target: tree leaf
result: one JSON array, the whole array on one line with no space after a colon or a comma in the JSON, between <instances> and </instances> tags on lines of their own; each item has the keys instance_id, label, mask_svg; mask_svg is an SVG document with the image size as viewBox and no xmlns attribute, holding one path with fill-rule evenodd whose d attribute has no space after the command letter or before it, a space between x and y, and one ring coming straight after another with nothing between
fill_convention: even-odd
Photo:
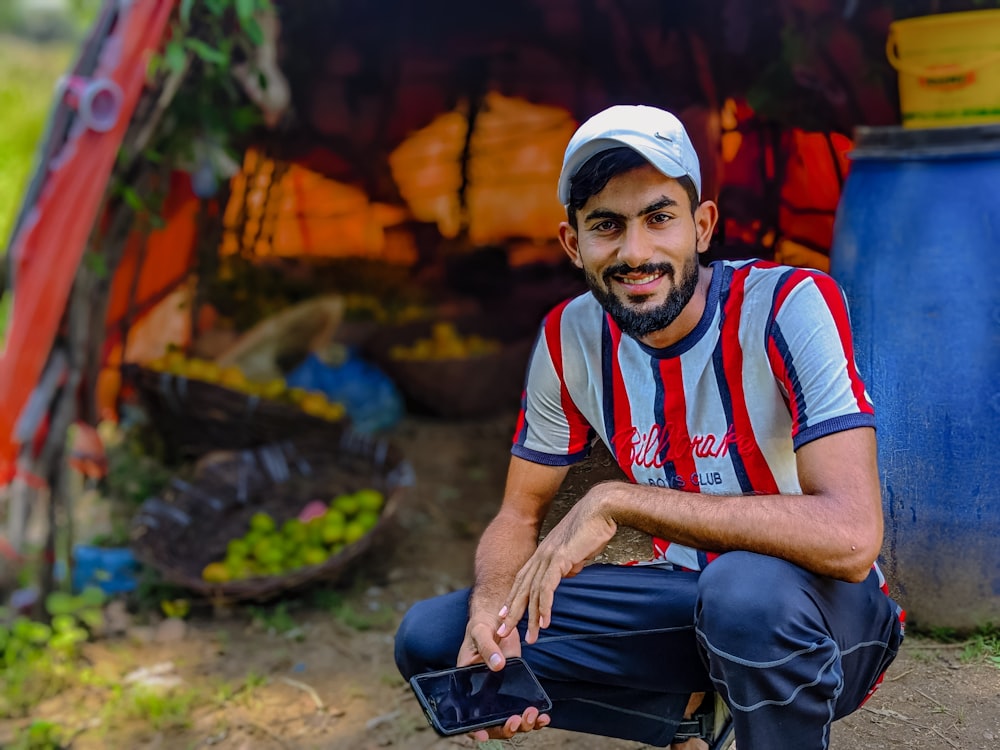
<instances>
[{"instance_id":1,"label":"tree leaf","mask_svg":"<svg viewBox=\"0 0 1000 750\"><path fill-rule=\"evenodd\" d=\"M127 185L121 185L120 192L122 198L129 207L133 209L133 211L140 212L145 209L145 204L143 200L135 190L135 189Z\"/></svg>"},{"instance_id":2,"label":"tree leaf","mask_svg":"<svg viewBox=\"0 0 1000 750\"><path fill-rule=\"evenodd\" d=\"M83 265L92 273L99 278L103 279L108 277L109 271L107 262L105 257L99 253L87 252L83 258Z\"/></svg>"},{"instance_id":3,"label":"tree leaf","mask_svg":"<svg viewBox=\"0 0 1000 750\"><path fill-rule=\"evenodd\" d=\"M228 59L225 54L201 40L193 38L189 38L185 40L185 45L197 55L205 62L220 66L224 66L228 63Z\"/></svg>"},{"instance_id":4,"label":"tree leaf","mask_svg":"<svg viewBox=\"0 0 1000 750\"><path fill-rule=\"evenodd\" d=\"M237 15L241 25L245 25L247 20L253 17L255 6L254 0L235 0L235 7Z\"/></svg>"},{"instance_id":5,"label":"tree leaf","mask_svg":"<svg viewBox=\"0 0 1000 750\"><path fill-rule=\"evenodd\" d=\"M179 12L180 19L185 26L189 26L192 8L193 8L194 0L181 0Z\"/></svg>"},{"instance_id":6,"label":"tree leaf","mask_svg":"<svg viewBox=\"0 0 1000 750\"><path fill-rule=\"evenodd\" d=\"M241 19L241 25L245 34L248 38L255 46L259 46L263 44L264 40L263 32L256 18L251 16L244 21Z\"/></svg>"},{"instance_id":7,"label":"tree leaf","mask_svg":"<svg viewBox=\"0 0 1000 750\"><path fill-rule=\"evenodd\" d=\"M186 55L183 44L177 40L171 40L166 47L164 58L169 70L174 73L179 73L185 68L187 55Z\"/></svg>"},{"instance_id":8,"label":"tree leaf","mask_svg":"<svg viewBox=\"0 0 1000 750\"><path fill-rule=\"evenodd\" d=\"M60 591L54 591L47 596L45 604L46 611L53 617L63 614L69 614L74 610L75 606L74 598L70 594Z\"/></svg>"}]
</instances>

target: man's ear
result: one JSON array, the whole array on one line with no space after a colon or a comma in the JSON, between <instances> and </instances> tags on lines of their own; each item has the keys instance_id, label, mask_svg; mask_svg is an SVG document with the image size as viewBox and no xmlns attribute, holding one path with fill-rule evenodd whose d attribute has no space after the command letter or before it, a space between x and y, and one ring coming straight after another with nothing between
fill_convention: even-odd
<instances>
[{"instance_id":1,"label":"man's ear","mask_svg":"<svg viewBox=\"0 0 1000 750\"><path fill-rule=\"evenodd\" d=\"M717 204L710 200L706 200L700 204L695 211L694 218L696 226L697 238L697 252L702 253L708 250L719 215Z\"/></svg>"},{"instance_id":2,"label":"man's ear","mask_svg":"<svg viewBox=\"0 0 1000 750\"><path fill-rule=\"evenodd\" d=\"M575 229L567 222L562 222L559 226L559 239L560 243L574 265L578 268L583 268L582 260L580 259L578 235Z\"/></svg>"}]
</instances>

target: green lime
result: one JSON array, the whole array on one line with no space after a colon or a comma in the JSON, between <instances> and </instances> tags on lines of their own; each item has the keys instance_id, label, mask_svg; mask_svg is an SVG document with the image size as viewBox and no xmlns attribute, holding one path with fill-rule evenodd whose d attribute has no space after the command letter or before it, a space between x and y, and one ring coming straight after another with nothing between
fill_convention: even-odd
<instances>
[{"instance_id":1,"label":"green lime","mask_svg":"<svg viewBox=\"0 0 1000 750\"><path fill-rule=\"evenodd\" d=\"M338 524L343 525L347 519L343 511L333 507L331 507L326 513L324 524Z\"/></svg>"},{"instance_id":2,"label":"green lime","mask_svg":"<svg viewBox=\"0 0 1000 750\"><path fill-rule=\"evenodd\" d=\"M344 540L345 544L351 544L357 541L367 533L367 529L359 522L354 520L345 525Z\"/></svg>"},{"instance_id":3,"label":"green lime","mask_svg":"<svg viewBox=\"0 0 1000 750\"><path fill-rule=\"evenodd\" d=\"M325 549L318 547L306 547L304 555L304 560L307 565L318 565L326 561L328 554Z\"/></svg>"},{"instance_id":4,"label":"green lime","mask_svg":"<svg viewBox=\"0 0 1000 750\"><path fill-rule=\"evenodd\" d=\"M274 520L271 516L264 512L258 511L253 514L250 520L250 526L251 530L263 532L267 533L274 530L276 525Z\"/></svg>"},{"instance_id":5,"label":"green lime","mask_svg":"<svg viewBox=\"0 0 1000 750\"><path fill-rule=\"evenodd\" d=\"M333 544L344 540L346 531L346 524L342 522L338 523L328 523L323 525L322 534L322 541L326 544Z\"/></svg>"},{"instance_id":6,"label":"green lime","mask_svg":"<svg viewBox=\"0 0 1000 750\"><path fill-rule=\"evenodd\" d=\"M279 561L265 565L262 571L264 575L273 576L277 576L282 575L285 571L285 567Z\"/></svg>"},{"instance_id":7,"label":"green lime","mask_svg":"<svg viewBox=\"0 0 1000 750\"><path fill-rule=\"evenodd\" d=\"M306 521L306 528L307 534L306 543L318 544L322 542L322 535L326 517L320 516Z\"/></svg>"},{"instance_id":8,"label":"green lime","mask_svg":"<svg viewBox=\"0 0 1000 750\"><path fill-rule=\"evenodd\" d=\"M353 495L344 493L335 497L331 503L331 507L341 512L348 517L352 516L358 512L360 504L357 498Z\"/></svg>"},{"instance_id":9,"label":"green lime","mask_svg":"<svg viewBox=\"0 0 1000 750\"><path fill-rule=\"evenodd\" d=\"M275 564L280 564L284 556L284 552L278 540L266 537L259 540L255 545L253 549L253 553L255 560L266 568Z\"/></svg>"},{"instance_id":10,"label":"green lime","mask_svg":"<svg viewBox=\"0 0 1000 750\"><path fill-rule=\"evenodd\" d=\"M229 580L238 580L251 577L252 570L246 559L235 559L227 557L223 564L228 574Z\"/></svg>"},{"instance_id":11,"label":"green lime","mask_svg":"<svg viewBox=\"0 0 1000 750\"><path fill-rule=\"evenodd\" d=\"M355 519L356 522L362 525L366 532L372 529L377 524L379 517L377 512L370 510L363 510L358 513Z\"/></svg>"},{"instance_id":12,"label":"green lime","mask_svg":"<svg viewBox=\"0 0 1000 750\"><path fill-rule=\"evenodd\" d=\"M227 546L226 557L241 558L246 557L249 551L249 546L244 539L233 539L228 542Z\"/></svg>"},{"instance_id":13,"label":"green lime","mask_svg":"<svg viewBox=\"0 0 1000 750\"><path fill-rule=\"evenodd\" d=\"M384 504L385 499L382 493L375 489L369 488L357 490L354 496L357 500L362 511L371 511L378 512Z\"/></svg>"},{"instance_id":14,"label":"green lime","mask_svg":"<svg viewBox=\"0 0 1000 750\"><path fill-rule=\"evenodd\" d=\"M284 523L282 527L282 533L285 538L298 543L305 542L308 535L305 523L296 518L291 518Z\"/></svg>"}]
</instances>

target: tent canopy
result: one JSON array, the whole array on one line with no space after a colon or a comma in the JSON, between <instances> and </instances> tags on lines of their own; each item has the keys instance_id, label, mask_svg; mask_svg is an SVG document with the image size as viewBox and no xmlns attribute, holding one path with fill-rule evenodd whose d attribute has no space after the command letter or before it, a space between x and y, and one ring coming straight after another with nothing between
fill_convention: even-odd
<instances>
[{"instance_id":1,"label":"tent canopy","mask_svg":"<svg viewBox=\"0 0 1000 750\"><path fill-rule=\"evenodd\" d=\"M888 22L898 16L967 8L972 0L881 0L865 3L837 0L703 0L694 4L651 0L509 0L493 3L458 3L441 0L313 0L275 0L280 26L275 57L287 82L291 106L256 132L233 188L247 210L218 205L207 215L227 225L222 252L255 245L265 227L271 240L262 247L277 255L360 248L383 260L409 262L415 251L393 228L410 221L433 224L444 239L465 233L472 245L512 237L541 237L561 212L552 196L561 149L576 123L611 103L640 102L670 108L688 124L701 154L710 196L718 193L725 179L722 114L728 99L749 103L763 122L848 135L856 124L898 123L894 73L883 58ZM148 60L165 45L176 0L108 1L73 73L113 83L121 93L119 119L100 133L72 116L61 99L54 113L71 125L52 135L7 254L15 296L0 365L0 480L9 476L19 446L31 438L39 424L26 419L29 402L63 325L67 300L91 232L100 217L107 183L126 132L150 115L159 92L145 90ZM114 279L108 321L110 349L119 320L151 307L189 273L206 210L184 175L176 175L164 211L166 227L130 244ZM283 165L280 175L273 167L265 186L278 188L267 201L252 178L265 163Z\"/></svg>"}]
</instances>

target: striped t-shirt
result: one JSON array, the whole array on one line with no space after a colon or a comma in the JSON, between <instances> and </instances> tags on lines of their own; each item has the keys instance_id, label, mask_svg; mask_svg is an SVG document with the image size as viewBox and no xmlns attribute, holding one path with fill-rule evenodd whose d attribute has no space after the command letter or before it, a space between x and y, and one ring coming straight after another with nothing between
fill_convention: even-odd
<instances>
[{"instance_id":1,"label":"striped t-shirt","mask_svg":"<svg viewBox=\"0 0 1000 750\"><path fill-rule=\"evenodd\" d=\"M589 292L558 305L544 320L530 362L512 453L525 460L550 465L569 465L586 457L596 436L603 440L631 482L711 494L800 493L794 451L810 441L838 431L875 424L873 406L855 367L845 296L831 277L820 272L753 261L715 261L705 311L695 329L681 341L662 349L650 348L622 332ZM654 557L693 570L701 569L714 555L655 538Z\"/></svg>"}]
</instances>

